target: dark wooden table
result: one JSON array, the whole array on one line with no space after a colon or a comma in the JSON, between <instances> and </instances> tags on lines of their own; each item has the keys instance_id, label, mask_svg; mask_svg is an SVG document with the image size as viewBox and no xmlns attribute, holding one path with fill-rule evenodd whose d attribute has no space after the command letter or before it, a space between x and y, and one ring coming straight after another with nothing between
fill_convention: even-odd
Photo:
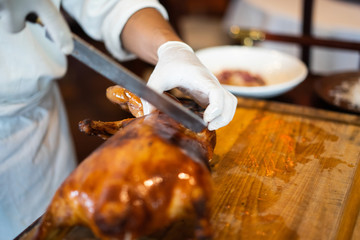
<instances>
[{"instance_id":1,"label":"dark wooden table","mask_svg":"<svg viewBox=\"0 0 360 240\"><path fill-rule=\"evenodd\" d=\"M268 99L270 101L280 102L310 107L339 112L347 112L347 111L336 107L327 103L320 98L317 94L315 90L315 83L320 80L324 76L312 75L310 73L302 83L292 90L286 93L276 97Z\"/></svg>"}]
</instances>

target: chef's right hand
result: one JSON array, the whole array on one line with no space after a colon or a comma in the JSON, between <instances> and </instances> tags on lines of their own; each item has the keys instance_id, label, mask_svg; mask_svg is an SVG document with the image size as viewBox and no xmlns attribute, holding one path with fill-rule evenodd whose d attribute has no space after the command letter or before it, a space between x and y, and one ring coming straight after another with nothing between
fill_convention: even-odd
<instances>
[{"instance_id":1,"label":"chef's right hand","mask_svg":"<svg viewBox=\"0 0 360 240\"><path fill-rule=\"evenodd\" d=\"M217 79L200 61L190 46L180 41L168 41L159 47L158 52L158 62L148 81L147 85L159 93L175 88L179 88L186 94L190 96L202 106L206 108L203 118L208 125L208 130L215 130L228 124L234 116L237 104L237 98L220 85ZM156 109L144 100L144 113L145 115Z\"/></svg>"},{"instance_id":2,"label":"chef's right hand","mask_svg":"<svg viewBox=\"0 0 360 240\"><path fill-rule=\"evenodd\" d=\"M59 47L63 53L68 54L72 52L73 48L73 43L70 30L66 22L54 4L49 0L0 0L0 19L3 23L9 32L14 33L20 32L25 26L25 20L28 14L35 13L39 17L49 33L51 38Z\"/></svg>"}]
</instances>

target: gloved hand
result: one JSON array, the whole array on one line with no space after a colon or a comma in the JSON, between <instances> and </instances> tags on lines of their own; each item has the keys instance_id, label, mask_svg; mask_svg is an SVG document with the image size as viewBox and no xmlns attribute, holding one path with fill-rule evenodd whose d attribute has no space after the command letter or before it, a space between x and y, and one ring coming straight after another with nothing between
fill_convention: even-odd
<instances>
[{"instance_id":1,"label":"gloved hand","mask_svg":"<svg viewBox=\"0 0 360 240\"><path fill-rule=\"evenodd\" d=\"M70 30L66 22L54 4L49 0L0 0L0 18L3 23L9 32L16 33L22 30L25 26L25 20L26 16L30 13L36 13L41 20L41 21L45 26L50 35L52 40L58 45L62 52L68 54L72 52L73 48L73 42L71 36Z\"/></svg>"},{"instance_id":2,"label":"gloved hand","mask_svg":"<svg viewBox=\"0 0 360 240\"><path fill-rule=\"evenodd\" d=\"M158 52L158 61L153 72L150 77L147 85L156 91L161 93L177 87L190 96L202 106L207 107L204 113L204 120L208 125L208 130L215 130L228 124L232 119L234 115L237 103L236 98L230 93L222 87L216 78L200 61L194 53L191 47L182 42L174 41L169 41L159 47ZM147 114L154 110L154 107L144 101L144 114Z\"/></svg>"}]
</instances>

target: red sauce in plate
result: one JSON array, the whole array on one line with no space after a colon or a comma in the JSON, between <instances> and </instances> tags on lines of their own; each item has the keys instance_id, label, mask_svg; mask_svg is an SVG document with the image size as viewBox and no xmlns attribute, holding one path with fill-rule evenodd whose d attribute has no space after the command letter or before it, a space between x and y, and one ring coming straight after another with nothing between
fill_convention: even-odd
<instances>
[{"instance_id":1,"label":"red sauce in plate","mask_svg":"<svg viewBox=\"0 0 360 240\"><path fill-rule=\"evenodd\" d=\"M224 70L216 74L215 74L221 84L250 87L257 86L264 86L265 82L261 76L254 74L251 73L247 71L241 70Z\"/></svg>"}]
</instances>

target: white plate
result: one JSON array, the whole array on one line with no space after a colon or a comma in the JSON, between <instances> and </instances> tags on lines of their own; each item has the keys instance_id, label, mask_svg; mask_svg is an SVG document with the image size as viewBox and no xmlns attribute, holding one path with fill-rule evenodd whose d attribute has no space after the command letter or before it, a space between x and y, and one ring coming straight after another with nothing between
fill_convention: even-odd
<instances>
[{"instance_id":1,"label":"white plate","mask_svg":"<svg viewBox=\"0 0 360 240\"><path fill-rule=\"evenodd\" d=\"M196 51L197 56L206 67L215 74L220 72L223 70L242 70L250 72L250 73L260 75L266 83L266 86L250 87L227 85L223 84L223 86L235 95L260 98L268 98L280 95L292 89L302 82L306 77L308 72L304 63L298 59L289 55L273 50L256 47L230 46L221 46L217 47L206 48Z\"/></svg>"}]
</instances>

